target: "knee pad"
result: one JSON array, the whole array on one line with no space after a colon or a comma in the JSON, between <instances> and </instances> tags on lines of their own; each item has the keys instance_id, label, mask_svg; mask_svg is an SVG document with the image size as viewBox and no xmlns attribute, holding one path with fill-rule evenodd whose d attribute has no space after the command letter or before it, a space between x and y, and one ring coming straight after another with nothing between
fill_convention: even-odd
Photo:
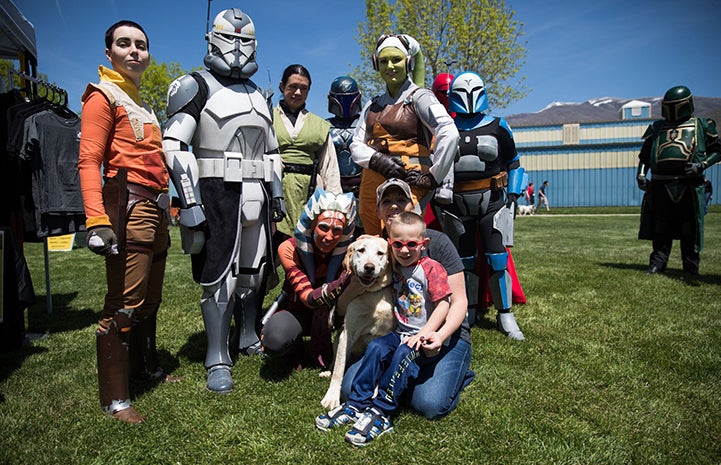
<instances>
[{"instance_id":1,"label":"knee pad","mask_svg":"<svg viewBox=\"0 0 721 465\"><path fill-rule=\"evenodd\" d=\"M109 334L113 333L118 334L127 334L132 328L135 318L135 309L130 309L122 308L117 310L110 316L101 318L98 323L98 326L96 330L96 335Z\"/></svg>"},{"instance_id":2,"label":"knee pad","mask_svg":"<svg viewBox=\"0 0 721 465\"><path fill-rule=\"evenodd\" d=\"M270 318L262 330L262 344L265 352L271 354L281 354L288 350L302 335L302 327L294 315L287 311L279 311Z\"/></svg>"},{"instance_id":3,"label":"knee pad","mask_svg":"<svg viewBox=\"0 0 721 465\"><path fill-rule=\"evenodd\" d=\"M467 271L475 273L476 263L477 257L478 256L474 255L473 256L463 257L461 259L462 262L464 267L464 270Z\"/></svg>"},{"instance_id":4,"label":"knee pad","mask_svg":"<svg viewBox=\"0 0 721 465\"><path fill-rule=\"evenodd\" d=\"M490 268L494 272L498 272L507 270L508 255L507 251L502 253L486 254L485 253L487 262Z\"/></svg>"}]
</instances>

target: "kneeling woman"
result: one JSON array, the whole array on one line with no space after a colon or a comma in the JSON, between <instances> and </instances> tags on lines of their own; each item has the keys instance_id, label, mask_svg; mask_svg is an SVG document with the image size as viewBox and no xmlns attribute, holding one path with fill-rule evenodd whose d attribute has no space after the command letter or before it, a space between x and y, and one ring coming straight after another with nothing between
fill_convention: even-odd
<instances>
[{"instance_id":1,"label":"kneeling woman","mask_svg":"<svg viewBox=\"0 0 721 465\"><path fill-rule=\"evenodd\" d=\"M275 313L268 319L261 332L263 352L274 357L284 357L293 369L308 363L328 369L333 357L330 330L328 320L330 311L348 280L350 274L342 268L342 262L353 234L356 206L352 193L334 194L318 188L308 201L296 226L294 236L281 243L278 250L279 258L285 272L283 290L288 296L283 309ZM305 359L306 351L302 340L303 336L310 336L309 360Z\"/></svg>"}]
</instances>

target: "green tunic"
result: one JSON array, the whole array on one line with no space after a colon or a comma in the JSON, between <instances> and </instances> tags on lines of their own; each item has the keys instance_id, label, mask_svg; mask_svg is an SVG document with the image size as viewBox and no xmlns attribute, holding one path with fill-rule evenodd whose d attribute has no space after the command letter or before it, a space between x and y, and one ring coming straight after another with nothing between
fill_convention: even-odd
<instances>
[{"instance_id":1,"label":"green tunic","mask_svg":"<svg viewBox=\"0 0 721 465\"><path fill-rule=\"evenodd\" d=\"M297 134L294 138L289 132L281 118L280 109L276 107L274 111L274 127L278 141L280 154L284 163L289 163L311 167L314 161L320 159L323 148L327 141L330 125L327 121L309 112L304 112L296 122L296 130ZM291 237L308 198L308 191L311 179L310 175L285 172L282 181L287 216L277 224L277 230ZM302 124L299 131L297 125Z\"/></svg>"}]
</instances>

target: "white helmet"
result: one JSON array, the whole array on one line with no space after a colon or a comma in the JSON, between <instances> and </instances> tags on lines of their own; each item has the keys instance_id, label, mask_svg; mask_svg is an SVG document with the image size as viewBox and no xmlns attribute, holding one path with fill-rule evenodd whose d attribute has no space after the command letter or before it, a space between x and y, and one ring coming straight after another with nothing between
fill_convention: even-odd
<instances>
[{"instance_id":1,"label":"white helmet","mask_svg":"<svg viewBox=\"0 0 721 465\"><path fill-rule=\"evenodd\" d=\"M229 77L237 79L248 79L257 71L258 67L255 60L256 44L255 28L251 19L238 8L232 8L220 12L214 19L211 31L205 35L208 42L208 53L203 60L207 67L224 77Z\"/></svg>"}]
</instances>

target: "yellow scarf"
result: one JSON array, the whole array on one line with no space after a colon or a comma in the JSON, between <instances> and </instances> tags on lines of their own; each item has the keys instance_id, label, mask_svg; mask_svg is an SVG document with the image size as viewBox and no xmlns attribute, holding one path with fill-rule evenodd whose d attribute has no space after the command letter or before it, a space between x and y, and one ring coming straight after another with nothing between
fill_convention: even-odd
<instances>
[{"instance_id":1,"label":"yellow scarf","mask_svg":"<svg viewBox=\"0 0 721 465\"><path fill-rule=\"evenodd\" d=\"M101 64L98 69L100 80L114 83L118 86L137 104L142 107L144 106L140 96L138 87L131 81L127 79L115 70L106 67Z\"/></svg>"}]
</instances>

